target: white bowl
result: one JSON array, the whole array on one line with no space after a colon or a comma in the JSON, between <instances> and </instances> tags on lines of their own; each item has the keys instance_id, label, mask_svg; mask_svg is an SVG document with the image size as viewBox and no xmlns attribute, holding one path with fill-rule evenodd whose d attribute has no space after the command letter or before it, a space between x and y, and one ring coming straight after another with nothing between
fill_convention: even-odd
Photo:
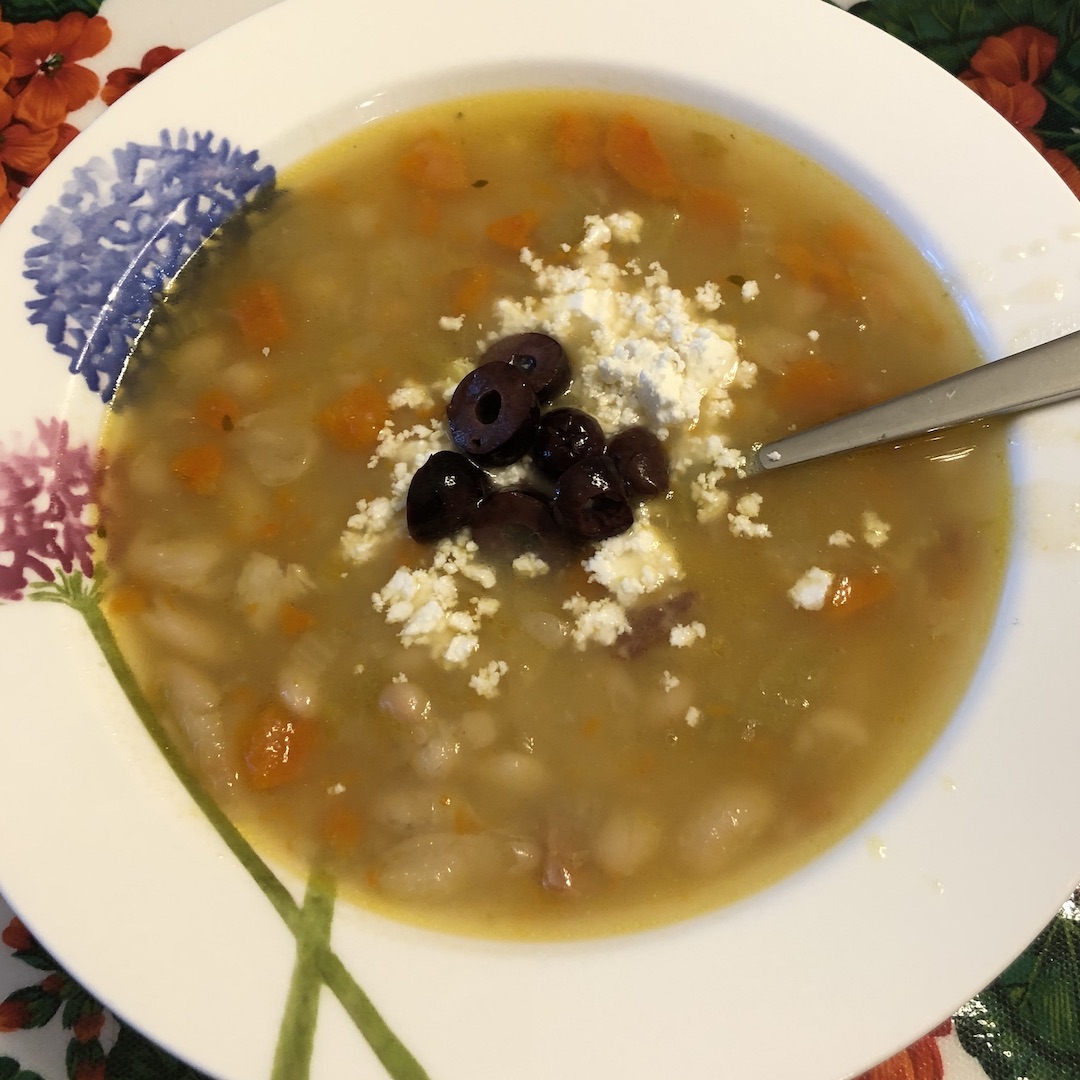
<instances>
[{"instance_id":1,"label":"white bowl","mask_svg":"<svg viewBox=\"0 0 1080 1080\"><path fill-rule=\"evenodd\" d=\"M369 998L322 993L312 1068L314 1078L387 1075L360 1031L375 1010L435 1079L655 1077L834 1080L868 1066L921 1034L996 975L1048 920L1080 871L1072 802L1080 729L1072 717L1080 526L1071 478L1080 473L1080 406L1066 405L1016 422L1012 444L1017 496L1013 557L999 618L981 668L954 720L909 781L862 827L807 868L748 900L669 928L605 940L528 944L460 939L414 928L339 903L330 945ZM57 252L98 238L84 208L110 201L125 152L144 162L131 190L141 192L149 151L184 132L208 132L279 170L347 130L390 112L441 97L531 84L588 85L685 101L760 127L824 162L879 204L914 239L962 305L991 357L1080 328L1080 205L1025 140L950 76L904 46L820 0L624 1L616 6L549 0L521 15L497 0L400 0L367 20L350 0L293 0L246 21L172 63L78 138L23 199L0 233L0 325L3 329L0 465L39 437L36 420L62 417L73 445L94 446L105 408L28 315L27 305L50 295L56 336L93 309L105 259L57 262ZM179 782L121 691L78 609L26 599L0 609L0 821L0 887L50 949L98 995L149 1034L206 1071L233 1080L269 1077L296 952L289 925L304 884L283 876L260 887ZM400 1056L389 1062L394 1077L420 1077ZM25 259L50 220L48 252ZM161 198L144 194L146 222L160 212ZM139 260L113 255L115 267L143 272Z\"/></svg>"}]
</instances>

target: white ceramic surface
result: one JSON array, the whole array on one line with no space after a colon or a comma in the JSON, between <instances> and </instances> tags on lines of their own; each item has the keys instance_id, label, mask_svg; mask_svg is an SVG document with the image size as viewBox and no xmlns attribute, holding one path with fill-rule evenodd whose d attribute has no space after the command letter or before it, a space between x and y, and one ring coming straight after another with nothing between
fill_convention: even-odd
<instances>
[{"instance_id":1,"label":"white ceramic surface","mask_svg":"<svg viewBox=\"0 0 1080 1080\"><path fill-rule=\"evenodd\" d=\"M1080 873L1072 804L1080 728L1073 720L1075 611L1080 604L1080 522L1070 478L1080 474L1080 405L1065 405L1014 426L1017 509L1013 561L1000 618L977 680L947 732L902 790L849 839L777 887L714 914L662 930L610 940L534 945L451 939L338 905L332 944L394 1030L436 1080L709 1078L839 1080L916 1038L994 977L1049 919ZM76 167L130 140L156 142L161 129L211 130L282 168L345 130L418 102L490 88L546 84L594 85L686 101L761 127L828 164L881 205L916 241L966 308L988 354L1000 355L1080 327L1080 205L1026 142L954 79L906 47L819 0L677 0L594 5L558 0L517 12L498 0L399 0L370 20L353 0L292 0L256 16L181 57L108 111L32 188L0 232L1 445L16 446L38 416L63 415L82 439L93 439L104 411L25 317L34 289L21 273L34 228ZM0 822L0 887L44 942L93 991L168 1047L227 1080L268 1078L295 948L271 907L184 794L111 679L83 623L68 607L23 602L0 607ZM325 989L312 1076L381 1077L381 1068ZM294 57L322 55L327 62L294 71Z\"/></svg>"}]
</instances>

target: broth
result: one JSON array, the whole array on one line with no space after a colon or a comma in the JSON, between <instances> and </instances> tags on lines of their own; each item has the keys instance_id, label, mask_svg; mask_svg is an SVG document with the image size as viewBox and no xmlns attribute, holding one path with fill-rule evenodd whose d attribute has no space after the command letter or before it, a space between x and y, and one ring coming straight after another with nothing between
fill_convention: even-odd
<instances>
[{"instance_id":1,"label":"broth","mask_svg":"<svg viewBox=\"0 0 1080 1080\"><path fill-rule=\"evenodd\" d=\"M754 130L670 104L598 93L535 91L464 99L373 124L294 169L274 201L227 230L174 286L131 362L106 431L102 513L107 539L107 614L142 686L205 784L239 825L286 860L326 864L354 899L395 916L465 932L526 937L615 932L672 920L724 903L778 879L851 830L903 779L941 730L975 668L999 594L1007 541L1008 477L1001 431L981 424L912 444L747 478L739 457L756 444L975 365L981 357L942 284L881 213L823 169ZM575 381L556 402L595 413L608 435L638 423L660 433L672 468L668 495L635 503L632 531L555 557L478 552L466 532L426 545L409 539L402 507L411 477L431 452L446 448L444 401L490 341L526 329L553 332L567 348ZM490 472L496 486L551 489L524 460Z\"/></svg>"}]
</instances>

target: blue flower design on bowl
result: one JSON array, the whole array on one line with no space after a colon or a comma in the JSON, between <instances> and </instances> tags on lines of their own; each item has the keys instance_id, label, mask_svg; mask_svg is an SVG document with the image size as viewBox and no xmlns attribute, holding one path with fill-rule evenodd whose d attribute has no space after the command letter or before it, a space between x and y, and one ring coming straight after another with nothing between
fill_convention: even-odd
<instances>
[{"instance_id":1,"label":"blue flower design on bowl","mask_svg":"<svg viewBox=\"0 0 1080 1080\"><path fill-rule=\"evenodd\" d=\"M276 182L274 167L259 163L258 151L245 151L209 132L191 134L182 128L177 132L162 131L159 145L130 142L112 151L111 160L98 157L75 169L58 204L51 207L33 232L44 241L26 251L24 276L34 281L39 298L28 302L31 323L43 325L49 345L70 360L69 371L82 375L91 391L110 402L127 359L146 326L156 300L188 260L227 219Z\"/></svg>"}]
</instances>

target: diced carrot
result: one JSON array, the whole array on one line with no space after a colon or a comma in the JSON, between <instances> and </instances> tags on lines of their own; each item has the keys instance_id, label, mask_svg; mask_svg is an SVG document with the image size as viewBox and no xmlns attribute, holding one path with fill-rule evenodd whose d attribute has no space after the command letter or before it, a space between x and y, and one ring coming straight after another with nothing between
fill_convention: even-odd
<instances>
[{"instance_id":1,"label":"diced carrot","mask_svg":"<svg viewBox=\"0 0 1080 1080\"><path fill-rule=\"evenodd\" d=\"M286 636L293 637L298 636L312 628L316 621L315 616L310 612L287 602L282 607L280 612L279 621L281 632Z\"/></svg>"},{"instance_id":2,"label":"diced carrot","mask_svg":"<svg viewBox=\"0 0 1080 1080\"><path fill-rule=\"evenodd\" d=\"M224 454L222 448L214 442L195 446L180 452L172 458L171 467L173 474L179 478L189 490L199 495L209 495L215 493L224 463Z\"/></svg>"},{"instance_id":3,"label":"diced carrot","mask_svg":"<svg viewBox=\"0 0 1080 1080\"><path fill-rule=\"evenodd\" d=\"M462 802L458 801L453 813L453 826L454 832L460 835L475 833L481 830L481 822L473 810Z\"/></svg>"},{"instance_id":4,"label":"diced carrot","mask_svg":"<svg viewBox=\"0 0 1080 1080\"><path fill-rule=\"evenodd\" d=\"M560 168L570 171L582 171L596 165L600 157L600 137L597 124L594 118L585 113L569 110L558 113L555 121L554 144L554 158Z\"/></svg>"},{"instance_id":5,"label":"diced carrot","mask_svg":"<svg viewBox=\"0 0 1080 1080\"><path fill-rule=\"evenodd\" d=\"M892 595L894 588L893 578L880 570L873 570L850 576L842 576L835 586L827 603L827 609L829 613L838 617L848 617L875 606Z\"/></svg>"},{"instance_id":6,"label":"diced carrot","mask_svg":"<svg viewBox=\"0 0 1080 1080\"><path fill-rule=\"evenodd\" d=\"M243 759L248 782L254 790L268 790L293 781L301 774L305 762L311 751L314 734L314 722L299 717L273 703L264 707L254 719L244 750Z\"/></svg>"},{"instance_id":7,"label":"diced carrot","mask_svg":"<svg viewBox=\"0 0 1080 1080\"><path fill-rule=\"evenodd\" d=\"M244 341L253 347L262 348L277 344L286 337L288 329L283 310L280 290L274 282L259 280L247 283L234 291L230 298L229 307L237 322Z\"/></svg>"},{"instance_id":8,"label":"diced carrot","mask_svg":"<svg viewBox=\"0 0 1080 1080\"><path fill-rule=\"evenodd\" d=\"M845 258L871 250L873 242L869 235L856 224L849 220L836 222L827 229L825 235L825 241L829 248Z\"/></svg>"},{"instance_id":9,"label":"diced carrot","mask_svg":"<svg viewBox=\"0 0 1080 1080\"><path fill-rule=\"evenodd\" d=\"M799 425L816 424L852 411L863 403L851 378L845 370L816 356L808 356L792 362L785 373L769 384L768 396L783 418Z\"/></svg>"},{"instance_id":10,"label":"diced carrot","mask_svg":"<svg viewBox=\"0 0 1080 1080\"><path fill-rule=\"evenodd\" d=\"M804 243L793 241L779 244L776 249L777 257L799 283L809 288L817 289L836 299L852 302L861 299L861 293L844 265L834 253L823 250L814 250Z\"/></svg>"},{"instance_id":11,"label":"diced carrot","mask_svg":"<svg viewBox=\"0 0 1080 1080\"><path fill-rule=\"evenodd\" d=\"M718 188L694 186L687 189L683 195L682 207L687 216L697 222L726 229L734 229L739 223L742 212L740 204L732 195Z\"/></svg>"},{"instance_id":12,"label":"diced carrot","mask_svg":"<svg viewBox=\"0 0 1080 1080\"><path fill-rule=\"evenodd\" d=\"M323 818L320 827L321 839L331 854L340 858L346 857L354 851L363 833L363 819L359 813L344 806L333 805Z\"/></svg>"},{"instance_id":13,"label":"diced carrot","mask_svg":"<svg viewBox=\"0 0 1080 1080\"><path fill-rule=\"evenodd\" d=\"M195 405L195 418L198 423L215 431L231 431L242 414L240 407L233 397L219 387L207 391L200 396Z\"/></svg>"},{"instance_id":14,"label":"diced carrot","mask_svg":"<svg viewBox=\"0 0 1080 1080\"><path fill-rule=\"evenodd\" d=\"M404 153L399 162L399 173L406 182L415 188L429 192L450 192L463 190L470 185L463 151L444 133L436 131L421 137Z\"/></svg>"},{"instance_id":15,"label":"diced carrot","mask_svg":"<svg viewBox=\"0 0 1080 1080\"><path fill-rule=\"evenodd\" d=\"M126 583L108 591L106 595L106 605L110 613L116 616L135 614L144 610L148 603L145 591L139 586L133 583Z\"/></svg>"},{"instance_id":16,"label":"diced carrot","mask_svg":"<svg viewBox=\"0 0 1080 1080\"><path fill-rule=\"evenodd\" d=\"M456 289L453 306L453 310L457 313L473 313L480 307L490 290L492 279L492 268L486 264L470 268L463 275Z\"/></svg>"},{"instance_id":17,"label":"diced carrot","mask_svg":"<svg viewBox=\"0 0 1080 1080\"><path fill-rule=\"evenodd\" d=\"M376 444L378 435L389 415L388 401L381 390L370 381L357 385L323 409L318 418L319 426L337 446L345 450L371 450Z\"/></svg>"},{"instance_id":18,"label":"diced carrot","mask_svg":"<svg viewBox=\"0 0 1080 1080\"><path fill-rule=\"evenodd\" d=\"M528 209L519 213L499 219L489 224L486 230L487 237L495 243L516 253L529 244L531 232L539 221L539 214L534 210Z\"/></svg>"},{"instance_id":19,"label":"diced carrot","mask_svg":"<svg viewBox=\"0 0 1080 1080\"><path fill-rule=\"evenodd\" d=\"M648 128L633 116L623 114L612 121L607 130L604 142L604 157L613 170L634 189L657 199L671 199L678 192L678 181L668 160L657 147Z\"/></svg>"},{"instance_id":20,"label":"diced carrot","mask_svg":"<svg viewBox=\"0 0 1080 1080\"><path fill-rule=\"evenodd\" d=\"M422 191L417 194L415 208L415 217L420 234L427 237L433 236L438 230L441 213L438 201L428 192Z\"/></svg>"}]
</instances>

